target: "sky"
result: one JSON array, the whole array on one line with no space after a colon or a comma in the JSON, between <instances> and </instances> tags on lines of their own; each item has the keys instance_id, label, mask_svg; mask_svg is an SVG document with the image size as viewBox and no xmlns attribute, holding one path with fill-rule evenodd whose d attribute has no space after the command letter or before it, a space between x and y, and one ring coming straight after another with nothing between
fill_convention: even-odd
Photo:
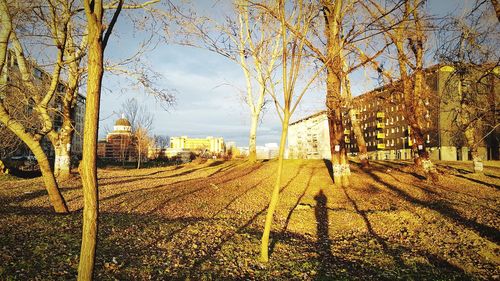
<instances>
[{"instance_id":1,"label":"sky","mask_svg":"<svg viewBox=\"0 0 500 281\"><path fill-rule=\"evenodd\" d=\"M166 111L153 97L149 96L140 88L130 87L122 77L107 75L103 81L104 91L102 96L101 105L99 138L105 138L106 132L112 129L113 124L121 114L121 106L128 98L136 98L140 104L145 105L154 117L152 133L158 135L200 137L212 136L223 137L226 142L233 141L239 146L247 146L250 123L250 111L243 101L241 93L245 86L243 73L239 65L218 54L202 49L171 44L161 43L153 50L144 55L143 60L163 76L159 84L163 88L175 90L175 105ZM142 36L130 31L130 25L125 21L119 21L116 30L116 36L111 38L105 56L117 60L128 56L137 49ZM258 145L279 141L281 129L280 121L273 105L269 104L266 108L258 129L257 138ZM316 83L307 93L291 120L294 121L325 109L325 89ZM449 11L461 12L463 6L473 1L429 0L427 4L429 10L443 14ZM365 79L371 77L361 70L351 77L352 90L355 96L372 89L377 81Z\"/></svg>"}]
</instances>

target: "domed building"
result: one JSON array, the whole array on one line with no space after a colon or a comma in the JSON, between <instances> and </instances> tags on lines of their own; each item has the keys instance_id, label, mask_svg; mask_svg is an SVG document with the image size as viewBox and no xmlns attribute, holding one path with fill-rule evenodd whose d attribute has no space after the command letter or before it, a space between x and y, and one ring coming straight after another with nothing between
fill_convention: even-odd
<instances>
[{"instance_id":1,"label":"domed building","mask_svg":"<svg viewBox=\"0 0 500 281\"><path fill-rule=\"evenodd\" d=\"M134 161L136 157L135 139L132 133L132 127L129 121L122 115L115 123L112 132L108 133L105 140L99 141L98 146L98 157L105 160L122 161Z\"/></svg>"}]
</instances>

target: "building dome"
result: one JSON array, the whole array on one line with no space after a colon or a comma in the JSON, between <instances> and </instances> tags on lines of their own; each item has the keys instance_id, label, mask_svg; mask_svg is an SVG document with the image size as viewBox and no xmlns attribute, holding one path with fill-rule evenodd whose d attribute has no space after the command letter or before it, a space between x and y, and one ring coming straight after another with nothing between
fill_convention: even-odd
<instances>
[{"instance_id":1,"label":"building dome","mask_svg":"<svg viewBox=\"0 0 500 281\"><path fill-rule=\"evenodd\" d=\"M126 134L130 134L132 130L131 125L131 123L125 118L123 114L122 113L122 117L118 119L115 123L114 127L114 131L110 134L121 134L125 133Z\"/></svg>"},{"instance_id":2,"label":"building dome","mask_svg":"<svg viewBox=\"0 0 500 281\"><path fill-rule=\"evenodd\" d=\"M115 122L115 126L125 126L129 127L131 126L130 122L125 118L123 117L119 119Z\"/></svg>"}]
</instances>

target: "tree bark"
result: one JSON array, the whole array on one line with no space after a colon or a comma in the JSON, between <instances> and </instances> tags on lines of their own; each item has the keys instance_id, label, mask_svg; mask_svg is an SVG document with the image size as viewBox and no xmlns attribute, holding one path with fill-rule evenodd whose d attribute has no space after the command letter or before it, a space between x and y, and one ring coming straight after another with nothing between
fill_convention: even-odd
<instances>
[{"instance_id":1,"label":"tree bark","mask_svg":"<svg viewBox=\"0 0 500 281\"><path fill-rule=\"evenodd\" d=\"M353 131L354 135L356 138L356 143L358 147L358 156L360 160L362 168L366 168L370 166L369 162L367 149L365 140L364 139L363 131L362 131L359 119L357 118L356 113L353 109L350 109L349 112L350 117Z\"/></svg>"},{"instance_id":2,"label":"tree bark","mask_svg":"<svg viewBox=\"0 0 500 281\"><path fill-rule=\"evenodd\" d=\"M257 159L256 144L256 137L258 124L259 118L259 114L252 114L251 117L251 126L249 136L249 161L254 163Z\"/></svg>"},{"instance_id":3,"label":"tree bark","mask_svg":"<svg viewBox=\"0 0 500 281\"><path fill-rule=\"evenodd\" d=\"M138 160L137 165L137 169L140 169L141 163L141 157L142 153L141 149L141 145L139 143L138 148L138 156L137 154Z\"/></svg>"},{"instance_id":4,"label":"tree bark","mask_svg":"<svg viewBox=\"0 0 500 281\"><path fill-rule=\"evenodd\" d=\"M261 253L260 258L262 262L269 262L268 246L269 248L269 237L271 229L273 218L278 202L282 176L283 172L283 164L284 154L288 130L290 114L285 112L283 116L282 130L279 149L277 177L272 193L266 217L264 229L261 241Z\"/></svg>"},{"instance_id":5,"label":"tree bark","mask_svg":"<svg viewBox=\"0 0 500 281\"><path fill-rule=\"evenodd\" d=\"M465 135L467 142L469 148L471 153L473 164L473 169L474 173L483 173L483 161L481 155L479 154L478 147L478 143L476 140L476 131L474 127L475 126L468 126L465 131Z\"/></svg>"},{"instance_id":6,"label":"tree bark","mask_svg":"<svg viewBox=\"0 0 500 281\"><path fill-rule=\"evenodd\" d=\"M497 18L498 22L500 22L500 2L499 4L498 0L491 0L491 2L494 8Z\"/></svg>"},{"instance_id":7,"label":"tree bark","mask_svg":"<svg viewBox=\"0 0 500 281\"><path fill-rule=\"evenodd\" d=\"M58 139L55 145L53 145L55 153L54 168L54 174L58 180L65 180L71 177L71 164L70 151L71 139L70 137L66 137L60 133L59 134Z\"/></svg>"},{"instance_id":8,"label":"tree bark","mask_svg":"<svg viewBox=\"0 0 500 281\"><path fill-rule=\"evenodd\" d=\"M327 88L326 103L330 137L331 160L332 164L334 178L334 182L340 183L342 179L346 180L350 174L350 170L347 157L347 152L345 147L344 128L342 121L342 116L341 77L343 74L342 68L341 53L342 39L340 35L340 30L342 18L341 12L342 8L342 1L336 1L333 3L326 1L323 5L323 11L325 23L325 35L327 38L327 55L328 61L324 61L327 65Z\"/></svg>"},{"instance_id":9,"label":"tree bark","mask_svg":"<svg viewBox=\"0 0 500 281\"><path fill-rule=\"evenodd\" d=\"M26 144L33 153L37 160L41 171L43 180L49 197L50 202L56 213L67 213L69 212L64 199L60 191L47 157L40 144L39 140L35 139L25 131L23 126L15 120L10 119L5 111L3 105L0 109L0 121L10 130Z\"/></svg>"},{"instance_id":10,"label":"tree bark","mask_svg":"<svg viewBox=\"0 0 500 281\"><path fill-rule=\"evenodd\" d=\"M43 180L45 184L49 197L49 199L56 213L69 213L66 203L59 189L48 159L39 142L35 141L25 141L25 142L33 153L37 160L41 171Z\"/></svg>"},{"instance_id":11,"label":"tree bark","mask_svg":"<svg viewBox=\"0 0 500 281\"><path fill-rule=\"evenodd\" d=\"M97 157L97 139L100 101L101 87L103 72L102 18L102 13L99 17L99 9L102 9L102 3L100 3L101 7L92 7L97 10L97 15L88 13L90 3L86 3L87 18L89 22L88 27L89 48L88 55L88 75L85 119L83 141L83 156L81 164L81 175L83 187L83 216L82 239L78 272L78 280L92 280L94 267L96 245L97 241L99 208L98 207L98 188L96 163Z\"/></svg>"},{"instance_id":12,"label":"tree bark","mask_svg":"<svg viewBox=\"0 0 500 281\"><path fill-rule=\"evenodd\" d=\"M355 137L358 148L358 156L360 160L362 168L366 168L369 167L369 162L367 149L366 144L363 133L363 130L361 129L360 120L357 118L355 109L353 109L354 105L353 105L350 81L348 74L346 73L343 78L345 94L348 100L349 111L349 115L353 132ZM343 65L346 65L345 60Z\"/></svg>"}]
</instances>

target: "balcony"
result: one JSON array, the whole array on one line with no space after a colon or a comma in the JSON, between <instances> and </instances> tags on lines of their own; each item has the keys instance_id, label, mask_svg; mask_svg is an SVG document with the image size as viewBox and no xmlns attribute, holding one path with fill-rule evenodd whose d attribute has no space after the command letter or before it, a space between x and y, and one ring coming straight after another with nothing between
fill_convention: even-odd
<instances>
[{"instance_id":1,"label":"balcony","mask_svg":"<svg viewBox=\"0 0 500 281\"><path fill-rule=\"evenodd\" d=\"M345 136L345 143L350 143L350 138L347 136Z\"/></svg>"},{"instance_id":2,"label":"balcony","mask_svg":"<svg viewBox=\"0 0 500 281\"><path fill-rule=\"evenodd\" d=\"M378 121L376 127L379 128L385 128L385 123L379 122Z\"/></svg>"},{"instance_id":3,"label":"balcony","mask_svg":"<svg viewBox=\"0 0 500 281\"><path fill-rule=\"evenodd\" d=\"M385 149L385 144L384 143L381 143L377 144L377 149Z\"/></svg>"},{"instance_id":4,"label":"balcony","mask_svg":"<svg viewBox=\"0 0 500 281\"><path fill-rule=\"evenodd\" d=\"M377 118L385 118L385 113L383 112L377 112L376 117Z\"/></svg>"},{"instance_id":5,"label":"balcony","mask_svg":"<svg viewBox=\"0 0 500 281\"><path fill-rule=\"evenodd\" d=\"M376 135L377 139L384 139L385 137L385 133L377 133Z\"/></svg>"},{"instance_id":6,"label":"balcony","mask_svg":"<svg viewBox=\"0 0 500 281\"><path fill-rule=\"evenodd\" d=\"M344 129L344 134L346 135L350 134L350 130L348 129Z\"/></svg>"}]
</instances>

